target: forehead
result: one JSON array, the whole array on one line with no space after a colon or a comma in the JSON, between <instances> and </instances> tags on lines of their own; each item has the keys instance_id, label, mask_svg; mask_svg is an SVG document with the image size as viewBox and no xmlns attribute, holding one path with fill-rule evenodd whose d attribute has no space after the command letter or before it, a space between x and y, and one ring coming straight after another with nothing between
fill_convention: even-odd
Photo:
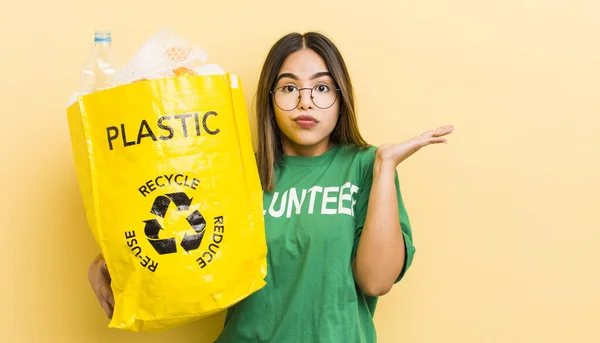
<instances>
[{"instance_id":1,"label":"forehead","mask_svg":"<svg viewBox=\"0 0 600 343\"><path fill-rule=\"evenodd\" d=\"M278 74L287 73L291 73L303 78L308 78L316 73L321 72L328 71L325 61L313 50L309 49L301 49L289 55L285 60Z\"/></svg>"}]
</instances>

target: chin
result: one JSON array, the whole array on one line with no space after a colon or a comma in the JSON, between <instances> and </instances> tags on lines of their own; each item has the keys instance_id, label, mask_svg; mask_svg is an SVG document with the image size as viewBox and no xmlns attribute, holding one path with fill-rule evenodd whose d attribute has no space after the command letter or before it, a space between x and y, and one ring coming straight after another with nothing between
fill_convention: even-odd
<instances>
[{"instance_id":1,"label":"chin","mask_svg":"<svg viewBox=\"0 0 600 343\"><path fill-rule=\"evenodd\" d=\"M313 146L318 144L327 139L328 135L324 135L319 133L307 132L296 132L293 136L292 142L297 145L307 147Z\"/></svg>"}]
</instances>

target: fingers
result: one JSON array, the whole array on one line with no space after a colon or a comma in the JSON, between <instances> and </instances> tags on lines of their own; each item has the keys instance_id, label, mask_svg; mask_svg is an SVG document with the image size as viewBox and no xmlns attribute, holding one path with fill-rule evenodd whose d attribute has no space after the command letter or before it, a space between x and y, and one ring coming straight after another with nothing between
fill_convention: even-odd
<instances>
[{"instance_id":1,"label":"fingers","mask_svg":"<svg viewBox=\"0 0 600 343\"><path fill-rule=\"evenodd\" d=\"M111 281L111 277L105 260L103 260L100 265L100 268L103 275L109 284Z\"/></svg>"},{"instance_id":2,"label":"fingers","mask_svg":"<svg viewBox=\"0 0 600 343\"><path fill-rule=\"evenodd\" d=\"M450 125L446 125L448 126L443 126L436 129L428 131L419 137L419 145L422 147L432 144L447 143L447 139L443 137L450 134L454 131L454 126Z\"/></svg>"},{"instance_id":3,"label":"fingers","mask_svg":"<svg viewBox=\"0 0 600 343\"><path fill-rule=\"evenodd\" d=\"M433 137L428 140L429 144L436 144L443 143L447 143L447 139L440 137Z\"/></svg>"},{"instance_id":4,"label":"fingers","mask_svg":"<svg viewBox=\"0 0 600 343\"><path fill-rule=\"evenodd\" d=\"M106 279L100 290L101 295L113 308L114 306L114 297L110 284Z\"/></svg>"},{"instance_id":5,"label":"fingers","mask_svg":"<svg viewBox=\"0 0 600 343\"><path fill-rule=\"evenodd\" d=\"M114 311L114 306L109 303L108 301L100 301L102 307L106 314L109 319L113 319L112 318Z\"/></svg>"},{"instance_id":6,"label":"fingers","mask_svg":"<svg viewBox=\"0 0 600 343\"><path fill-rule=\"evenodd\" d=\"M454 126L452 125L448 125L437 128L438 129L428 131L422 134L422 136L426 138L437 137L441 137L450 134L454 131Z\"/></svg>"},{"instance_id":7,"label":"fingers","mask_svg":"<svg viewBox=\"0 0 600 343\"><path fill-rule=\"evenodd\" d=\"M433 136L435 132L435 130L430 130L425 132L420 136L425 139L429 139L429 138L433 137Z\"/></svg>"},{"instance_id":8,"label":"fingers","mask_svg":"<svg viewBox=\"0 0 600 343\"><path fill-rule=\"evenodd\" d=\"M114 309L114 299L112 291L109 283L105 280L99 280L92 284L95 294L102 307L109 319L112 318L113 313Z\"/></svg>"},{"instance_id":9,"label":"fingers","mask_svg":"<svg viewBox=\"0 0 600 343\"><path fill-rule=\"evenodd\" d=\"M428 145L434 144L447 143L447 139L446 139L442 137L428 137L430 138L425 137L421 137L419 140L419 145L420 147L424 147Z\"/></svg>"},{"instance_id":10,"label":"fingers","mask_svg":"<svg viewBox=\"0 0 600 343\"><path fill-rule=\"evenodd\" d=\"M112 318L115 304L113 293L111 287L111 280L106 263L102 258L98 257L91 264L88 271L88 277L93 290L108 318Z\"/></svg>"},{"instance_id":11,"label":"fingers","mask_svg":"<svg viewBox=\"0 0 600 343\"><path fill-rule=\"evenodd\" d=\"M105 260L103 260L101 264L101 271L103 276L102 283L101 294L105 301L107 302L108 306L108 312L106 307L105 310L110 319L114 308L115 301L114 303L114 296L111 287L111 278Z\"/></svg>"},{"instance_id":12,"label":"fingers","mask_svg":"<svg viewBox=\"0 0 600 343\"><path fill-rule=\"evenodd\" d=\"M446 125L448 126L444 126L440 127L433 131L432 137L439 137L444 136L450 134L454 131L454 126L450 125Z\"/></svg>"},{"instance_id":13,"label":"fingers","mask_svg":"<svg viewBox=\"0 0 600 343\"><path fill-rule=\"evenodd\" d=\"M444 136L452 132L452 128L449 132L444 131L440 133L439 129L437 130L428 132L429 134L424 135L420 137L419 138L419 146L422 147L432 144L434 144L447 143L447 139Z\"/></svg>"}]
</instances>

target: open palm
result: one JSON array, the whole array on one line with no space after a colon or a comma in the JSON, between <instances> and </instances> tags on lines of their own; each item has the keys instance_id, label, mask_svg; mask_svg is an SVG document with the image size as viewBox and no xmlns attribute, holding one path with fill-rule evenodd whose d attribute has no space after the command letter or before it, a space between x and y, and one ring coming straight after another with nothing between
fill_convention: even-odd
<instances>
[{"instance_id":1,"label":"open palm","mask_svg":"<svg viewBox=\"0 0 600 343\"><path fill-rule=\"evenodd\" d=\"M454 126L450 125L446 125L433 130L428 131L418 136L414 137L401 143L393 144L383 144L377 148L377 158L384 161L392 162L397 165L412 155L423 147L433 144L446 143L447 139L444 137L454 132Z\"/></svg>"}]
</instances>

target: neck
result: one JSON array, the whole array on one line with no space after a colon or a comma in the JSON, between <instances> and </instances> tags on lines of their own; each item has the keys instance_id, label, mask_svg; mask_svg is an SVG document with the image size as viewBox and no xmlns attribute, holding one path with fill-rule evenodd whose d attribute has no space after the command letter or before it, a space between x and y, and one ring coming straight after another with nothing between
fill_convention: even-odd
<instances>
[{"instance_id":1,"label":"neck","mask_svg":"<svg viewBox=\"0 0 600 343\"><path fill-rule=\"evenodd\" d=\"M313 145L300 145L291 141L287 137L283 137L282 146L283 154L289 156L312 157L318 156L324 154L332 148L333 144L329 139L329 137L327 137L323 140Z\"/></svg>"}]
</instances>

